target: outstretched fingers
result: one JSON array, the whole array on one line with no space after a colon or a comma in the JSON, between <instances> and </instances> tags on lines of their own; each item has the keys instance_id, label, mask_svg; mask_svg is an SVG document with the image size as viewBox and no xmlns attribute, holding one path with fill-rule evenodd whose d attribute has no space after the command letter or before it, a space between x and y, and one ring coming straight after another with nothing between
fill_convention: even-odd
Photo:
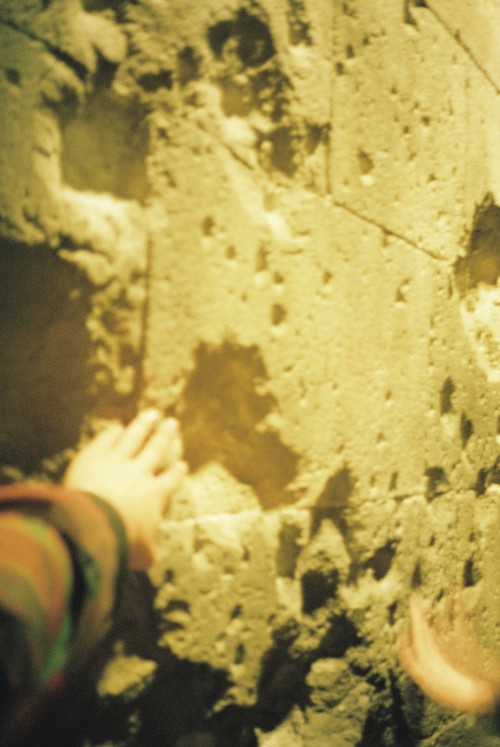
<instances>
[{"instance_id":1,"label":"outstretched fingers","mask_svg":"<svg viewBox=\"0 0 500 747\"><path fill-rule=\"evenodd\" d=\"M90 446L97 451L102 451L114 448L118 442L124 431L124 426L116 423L106 427L92 439L89 445Z\"/></svg>"},{"instance_id":2,"label":"outstretched fingers","mask_svg":"<svg viewBox=\"0 0 500 747\"><path fill-rule=\"evenodd\" d=\"M430 698L444 706L474 713L486 713L494 706L495 690L489 681L477 679L472 675L460 670L443 655L430 625L427 621L417 600L413 597L410 602L410 636L399 640L398 652L401 665L406 672Z\"/></svg>"},{"instance_id":3,"label":"outstretched fingers","mask_svg":"<svg viewBox=\"0 0 500 747\"><path fill-rule=\"evenodd\" d=\"M159 474L155 478L163 491L165 498L165 505L171 494L177 489L188 472L188 467L186 462L180 460L173 463L170 467Z\"/></svg>"},{"instance_id":4,"label":"outstretched fingers","mask_svg":"<svg viewBox=\"0 0 500 747\"><path fill-rule=\"evenodd\" d=\"M156 474L165 469L174 462L180 450L179 431L178 422L171 417L161 421L156 430L144 444L142 448L138 453L136 457L144 468Z\"/></svg>"},{"instance_id":5,"label":"outstretched fingers","mask_svg":"<svg viewBox=\"0 0 500 747\"><path fill-rule=\"evenodd\" d=\"M141 412L127 425L115 446L117 453L127 458L135 457L142 449L149 438L157 429L161 421L161 413L155 409L149 409Z\"/></svg>"},{"instance_id":6,"label":"outstretched fingers","mask_svg":"<svg viewBox=\"0 0 500 747\"><path fill-rule=\"evenodd\" d=\"M409 635L401 638L398 645L398 655L401 665L407 674L413 679L428 693L429 682L433 677L434 673L442 667L445 661L435 639L432 629L423 613L417 598L413 596L410 600L409 608L410 630Z\"/></svg>"},{"instance_id":7,"label":"outstretched fingers","mask_svg":"<svg viewBox=\"0 0 500 747\"><path fill-rule=\"evenodd\" d=\"M411 596L409 608L410 614L410 635L413 649L417 658L422 659L431 656L442 656L431 628L424 614L416 596Z\"/></svg>"}]
</instances>

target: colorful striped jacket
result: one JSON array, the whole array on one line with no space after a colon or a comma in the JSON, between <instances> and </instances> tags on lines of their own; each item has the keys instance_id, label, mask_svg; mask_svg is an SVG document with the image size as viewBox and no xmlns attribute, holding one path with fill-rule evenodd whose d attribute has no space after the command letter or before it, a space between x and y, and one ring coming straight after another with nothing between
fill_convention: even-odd
<instances>
[{"instance_id":1,"label":"colorful striped jacket","mask_svg":"<svg viewBox=\"0 0 500 747\"><path fill-rule=\"evenodd\" d=\"M52 485L28 483L0 488L0 717L4 723L24 717L41 692L57 689L65 673L74 673L83 665L91 650L106 631L112 616L127 562L127 550L124 529L116 512L104 501L94 496Z\"/></svg>"}]
</instances>

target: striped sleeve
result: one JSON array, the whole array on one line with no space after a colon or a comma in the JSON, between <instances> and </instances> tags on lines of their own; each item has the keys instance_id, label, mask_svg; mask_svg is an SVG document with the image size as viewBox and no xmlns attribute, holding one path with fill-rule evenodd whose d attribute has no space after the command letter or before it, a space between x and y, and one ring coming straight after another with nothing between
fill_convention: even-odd
<instances>
[{"instance_id":1,"label":"striped sleeve","mask_svg":"<svg viewBox=\"0 0 500 747\"><path fill-rule=\"evenodd\" d=\"M55 529L39 519L25 516L18 512L7 511L0 513L0 608L2 612L0 626L0 662L14 691L39 690L55 672L64 666L70 639L72 621L70 617L73 577L71 556L65 543Z\"/></svg>"},{"instance_id":2,"label":"striped sleeve","mask_svg":"<svg viewBox=\"0 0 500 747\"><path fill-rule=\"evenodd\" d=\"M26 484L0 488L0 662L10 682L17 687L38 688L45 686L49 679L62 670L71 671L79 667L106 630L112 614L126 566L127 550L124 531L118 516L108 504L96 497L48 484Z\"/></svg>"}]
</instances>

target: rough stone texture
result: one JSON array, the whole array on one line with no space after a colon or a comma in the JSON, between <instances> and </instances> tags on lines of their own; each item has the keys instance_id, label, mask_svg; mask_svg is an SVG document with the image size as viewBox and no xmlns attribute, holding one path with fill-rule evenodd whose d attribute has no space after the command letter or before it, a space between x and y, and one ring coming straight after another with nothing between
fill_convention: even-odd
<instances>
[{"instance_id":1,"label":"rough stone texture","mask_svg":"<svg viewBox=\"0 0 500 747\"><path fill-rule=\"evenodd\" d=\"M492 666L500 642L497 547L500 260L499 103L495 8L492 0L470 3L399 0L215 0L195 1L13 0L0 3L0 232L1 366L0 429L4 480L58 476L72 447L109 417L128 418L138 406L153 404L180 417L192 470L161 528L159 561L146 579L131 579L113 639L101 654L106 664L94 695L80 692L68 727L58 711L50 744L167 745L174 747L400 747L480 744L479 727L426 701L399 671L394 644L405 627L407 597L417 587L437 620L445 627L453 589L490 652L484 666Z\"/></svg>"}]
</instances>

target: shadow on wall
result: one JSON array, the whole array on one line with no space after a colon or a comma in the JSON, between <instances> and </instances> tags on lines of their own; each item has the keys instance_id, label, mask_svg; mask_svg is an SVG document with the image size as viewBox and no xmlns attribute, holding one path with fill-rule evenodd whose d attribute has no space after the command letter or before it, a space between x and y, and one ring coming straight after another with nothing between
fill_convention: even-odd
<instances>
[{"instance_id":1,"label":"shadow on wall","mask_svg":"<svg viewBox=\"0 0 500 747\"><path fill-rule=\"evenodd\" d=\"M296 475L298 455L281 441L279 434L265 425L264 419L277 408L276 399L266 391L267 373L257 346L245 347L226 341L220 348L210 348L203 344L196 350L195 367L189 378L181 399L180 411L183 427L186 459L194 471L211 460L219 462L240 481L253 487L262 505L266 509L291 501L293 497L286 489Z\"/></svg>"},{"instance_id":2,"label":"shadow on wall","mask_svg":"<svg viewBox=\"0 0 500 747\"><path fill-rule=\"evenodd\" d=\"M482 202L477 208L474 218L474 222L469 241L466 256L459 259L455 266L455 277L459 291L463 295L471 288L476 287L480 282L490 286L496 286L500 273L500 207L493 203L493 195L487 194Z\"/></svg>"},{"instance_id":3,"label":"shadow on wall","mask_svg":"<svg viewBox=\"0 0 500 747\"><path fill-rule=\"evenodd\" d=\"M87 392L92 377L88 365L90 342L85 323L89 312L89 285L75 269L62 261L47 248L28 249L23 245L2 241L0 245L0 462L16 466L27 472L34 470L40 459L57 453L77 440L83 415L88 407Z\"/></svg>"},{"instance_id":4,"label":"shadow on wall","mask_svg":"<svg viewBox=\"0 0 500 747\"><path fill-rule=\"evenodd\" d=\"M500 207L494 203L493 195L488 193L476 209L466 252L454 265L454 280L461 299L460 311L465 333L479 366L486 375L489 382L497 384L500 382L500 286L498 282L500 275L500 244L499 240L500 222ZM462 442L464 449L474 431L473 422L463 412L461 424ZM446 415L449 419L453 414L450 410ZM483 478L478 477L479 484Z\"/></svg>"}]
</instances>

